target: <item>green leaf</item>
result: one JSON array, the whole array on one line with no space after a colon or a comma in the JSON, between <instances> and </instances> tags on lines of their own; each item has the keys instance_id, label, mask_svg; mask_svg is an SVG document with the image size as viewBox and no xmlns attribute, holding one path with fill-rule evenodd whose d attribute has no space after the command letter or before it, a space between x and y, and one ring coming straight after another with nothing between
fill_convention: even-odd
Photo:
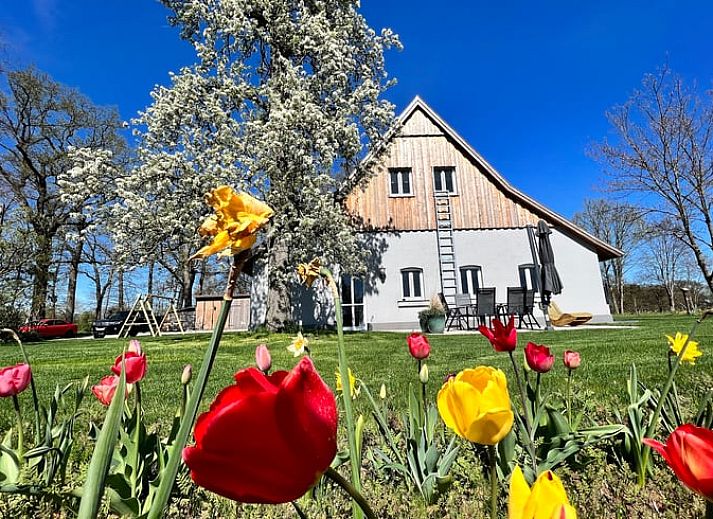
<instances>
[{"instance_id":1,"label":"green leaf","mask_svg":"<svg viewBox=\"0 0 713 519\"><path fill-rule=\"evenodd\" d=\"M125 371L123 367L117 387L100 432L97 441L87 472L87 478L84 485L78 513L78 519L92 519L96 518L104 491L105 481L118 435L123 412L126 388L126 380Z\"/></svg>"}]
</instances>

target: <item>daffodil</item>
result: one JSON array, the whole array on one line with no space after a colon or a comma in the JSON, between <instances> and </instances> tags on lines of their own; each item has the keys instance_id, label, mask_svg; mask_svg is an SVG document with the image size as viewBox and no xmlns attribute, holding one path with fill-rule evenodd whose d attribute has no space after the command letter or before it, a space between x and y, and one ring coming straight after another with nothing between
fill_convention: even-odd
<instances>
[{"instance_id":1,"label":"daffodil","mask_svg":"<svg viewBox=\"0 0 713 519\"><path fill-rule=\"evenodd\" d=\"M319 278L321 266L321 262L319 258L315 258L308 263L299 264L297 267L297 271L298 275L302 281L304 283L309 287L311 287L315 280Z\"/></svg>"},{"instance_id":2,"label":"daffodil","mask_svg":"<svg viewBox=\"0 0 713 519\"><path fill-rule=\"evenodd\" d=\"M531 489L527 483L519 466L516 466L511 476L508 506L508 519L577 519L577 512L570 504L561 480L551 471L545 471L537 479Z\"/></svg>"},{"instance_id":3,"label":"daffodil","mask_svg":"<svg viewBox=\"0 0 713 519\"><path fill-rule=\"evenodd\" d=\"M301 332L298 332L297 336L293 340L291 344L287 348L287 350L292 353L295 358L305 353L305 350L309 351L308 346L309 342L308 339L303 336Z\"/></svg>"},{"instance_id":4,"label":"daffodil","mask_svg":"<svg viewBox=\"0 0 713 519\"><path fill-rule=\"evenodd\" d=\"M245 193L236 193L230 186L220 186L206 196L206 202L214 208L215 214L208 217L199 228L199 233L203 236L209 236L213 238L210 244L200 249L191 259L205 258L213 254L220 253L226 255L234 255L253 246L256 240L256 234L269 220L273 214L273 210L262 202Z\"/></svg>"},{"instance_id":5,"label":"daffodil","mask_svg":"<svg viewBox=\"0 0 713 519\"><path fill-rule=\"evenodd\" d=\"M350 394L353 399L357 397L361 389L355 385L357 380L349 367L348 374L350 390ZM342 380L339 371L335 372L336 378L336 390L339 392L343 392Z\"/></svg>"},{"instance_id":6,"label":"daffodil","mask_svg":"<svg viewBox=\"0 0 713 519\"><path fill-rule=\"evenodd\" d=\"M387 394L387 392L385 384L382 384L380 390L379 395L382 400L386 398Z\"/></svg>"},{"instance_id":7,"label":"daffodil","mask_svg":"<svg viewBox=\"0 0 713 519\"><path fill-rule=\"evenodd\" d=\"M693 365L698 357L702 356L702 352L698 348L698 342L695 341L688 341L689 335L677 332L675 337L667 336L671 351L679 356L687 340L688 344L684 353L680 361L686 361Z\"/></svg>"}]
</instances>

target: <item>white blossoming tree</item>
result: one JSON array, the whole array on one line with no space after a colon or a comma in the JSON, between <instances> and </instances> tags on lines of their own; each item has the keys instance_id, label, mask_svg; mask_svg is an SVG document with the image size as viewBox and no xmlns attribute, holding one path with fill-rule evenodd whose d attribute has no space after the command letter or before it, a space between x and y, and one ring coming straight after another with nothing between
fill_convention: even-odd
<instances>
[{"instance_id":1,"label":"white blossoming tree","mask_svg":"<svg viewBox=\"0 0 713 519\"><path fill-rule=\"evenodd\" d=\"M316 255L349 271L360 267L364 253L357 245L355 230L341 205L345 193L365 179L366 169L358 167L366 153L379 148L381 137L393 121L393 107L379 97L390 83L384 68L384 50L400 43L389 29L375 34L358 11L358 0L232 0L162 0L173 12L172 22L195 48L198 62L171 76L171 86L155 88L152 106L139 117L140 165L120 186L126 220L122 236L150 253L168 269L171 262L180 271L188 291L194 274L185 261L197 247L195 228L206 210L199 196L222 182L263 197L276 213L265 243L269 275L268 324L280 325L288 316L290 278L295 264ZM133 234L128 220L139 223Z\"/></svg>"}]
</instances>

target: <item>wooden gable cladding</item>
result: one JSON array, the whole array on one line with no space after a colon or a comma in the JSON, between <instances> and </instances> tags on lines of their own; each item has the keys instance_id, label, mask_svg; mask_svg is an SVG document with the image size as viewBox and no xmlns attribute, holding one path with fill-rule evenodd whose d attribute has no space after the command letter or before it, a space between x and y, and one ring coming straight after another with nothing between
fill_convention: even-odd
<instances>
[{"instance_id":1,"label":"wooden gable cladding","mask_svg":"<svg viewBox=\"0 0 713 519\"><path fill-rule=\"evenodd\" d=\"M477 163L421 109L415 109L391 139L375 174L365 188L356 190L347 198L347 208L368 227L379 229L412 230L431 230L436 228L434 200L433 169L439 167L455 167L456 194L450 197L453 228L459 229L516 228L536 223L539 217L500 189L481 166ZM411 168L412 197L390 197L389 168Z\"/></svg>"}]
</instances>

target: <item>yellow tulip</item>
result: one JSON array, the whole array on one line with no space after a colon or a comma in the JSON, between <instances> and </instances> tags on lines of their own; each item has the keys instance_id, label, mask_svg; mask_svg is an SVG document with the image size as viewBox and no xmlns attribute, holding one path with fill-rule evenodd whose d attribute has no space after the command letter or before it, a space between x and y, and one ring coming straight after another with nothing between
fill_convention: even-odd
<instances>
[{"instance_id":1,"label":"yellow tulip","mask_svg":"<svg viewBox=\"0 0 713 519\"><path fill-rule=\"evenodd\" d=\"M576 510L570 505L566 492L559 478L551 471L546 471L539 476L531 489L528 485L519 466L516 466L511 477L508 505L508 519L577 519Z\"/></svg>"},{"instance_id":2,"label":"yellow tulip","mask_svg":"<svg viewBox=\"0 0 713 519\"><path fill-rule=\"evenodd\" d=\"M487 445L495 445L505 437L512 428L514 417L511 407L505 374L501 370L485 366L481 366L473 369L466 369L446 381L440 390L437 397L438 410L446 426L462 437L472 442Z\"/></svg>"},{"instance_id":3,"label":"yellow tulip","mask_svg":"<svg viewBox=\"0 0 713 519\"><path fill-rule=\"evenodd\" d=\"M698 349L698 342L694 341L689 341L688 340L688 335L677 332L675 337L667 336L671 351L679 356L687 340L688 344L681 360L681 362L686 361L693 365L698 357L702 356L702 352Z\"/></svg>"},{"instance_id":4,"label":"yellow tulip","mask_svg":"<svg viewBox=\"0 0 713 519\"><path fill-rule=\"evenodd\" d=\"M234 255L253 246L256 240L256 232L265 225L273 214L272 209L262 202L245 193L236 193L230 186L220 186L206 196L206 202L214 208L215 214L208 217L199 228L199 233L203 236L213 236L212 242L198 251L191 259L205 258L213 254L220 253Z\"/></svg>"}]
</instances>

